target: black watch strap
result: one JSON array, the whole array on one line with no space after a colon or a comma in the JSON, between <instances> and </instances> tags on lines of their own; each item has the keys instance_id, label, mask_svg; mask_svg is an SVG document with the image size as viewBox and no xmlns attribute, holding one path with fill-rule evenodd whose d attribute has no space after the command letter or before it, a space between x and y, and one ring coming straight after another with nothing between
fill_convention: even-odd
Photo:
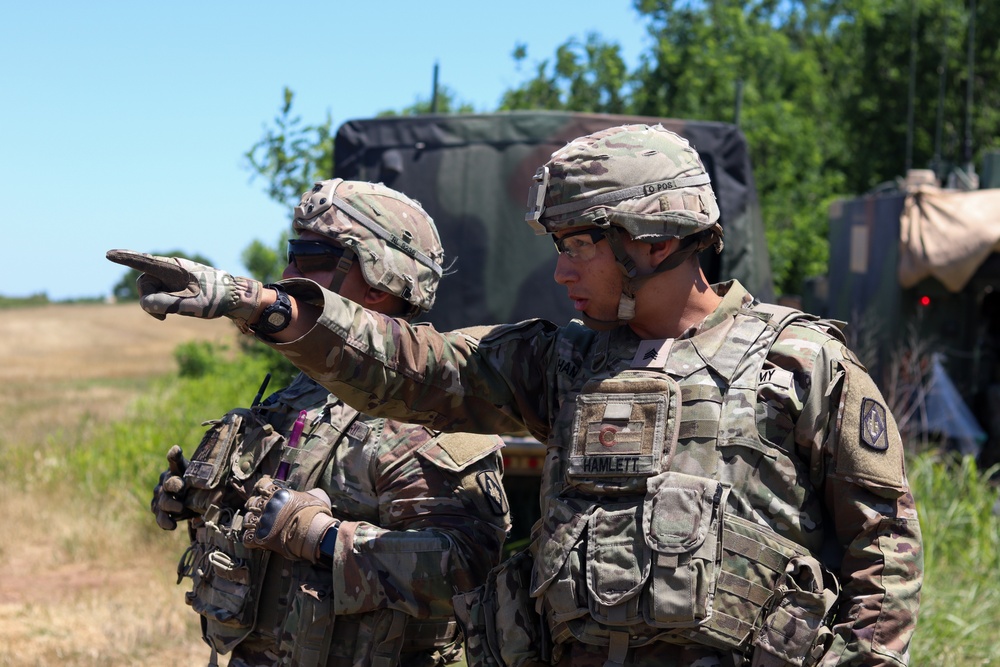
<instances>
[{"instance_id":1,"label":"black watch strap","mask_svg":"<svg viewBox=\"0 0 1000 667\"><path fill-rule=\"evenodd\" d=\"M319 546L319 559L322 564L327 565L332 565L335 547L338 531L338 524L333 524L326 532Z\"/></svg>"},{"instance_id":2,"label":"black watch strap","mask_svg":"<svg viewBox=\"0 0 1000 667\"><path fill-rule=\"evenodd\" d=\"M263 310L256 324L249 326L250 330L257 334L268 335L277 333L285 329L290 323L292 318L291 303L288 294L279 285L270 284L264 285L264 289L274 289L277 294L277 300Z\"/></svg>"}]
</instances>

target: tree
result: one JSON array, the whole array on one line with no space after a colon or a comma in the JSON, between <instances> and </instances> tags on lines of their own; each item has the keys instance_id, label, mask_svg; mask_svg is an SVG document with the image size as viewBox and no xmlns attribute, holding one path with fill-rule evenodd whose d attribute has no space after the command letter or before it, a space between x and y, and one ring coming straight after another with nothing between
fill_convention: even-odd
<instances>
[{"instance_id":1,"label":"tree","mask_svg":"<svg viewBox=\"0 0 1000 667\"><path fill-rule=\"evenodd\" d=\"M283 92L283 103L280 111L274 118L272 127L265 126L263 137L244 155L254 176L260 176L266 180L268 196L275 201L290 206L298 202L301 193L310 188L316 180L333 177L333 149L331 133L332 119L328 113L324 122L316 125L304 124L300 116L291 114L294 94L287 86Z\"/></svg>"},{"instance_id":2,"label":"tree","mask_svg":"<svg viewBox=\"0 0 1000 667\"><path fill-rule=\"evenodd\" d=\"M471 103L458 101L456 94L450 87L444 85L439 87L437 95L436 113L446 114L450 113L467 114L475 111ZM429 97L425 99L419 96L413 104L399 111L391 110L384 110L375 115L378 117L410 116L433 113L434 101Z\"/></svg>"},{"instance_id":3,"label":"tree","mask_svg":"<svg viewBox=\"0 0 1000 667\"><path fill-rule=\"evenodd\" d=\"M601 113L624 113L627 105L629 78L619 44L605 42L598 33L589 33L583 43L572 38L557 48L551 76L548 72L550 61L544 60L536 65L535 76L523 86L507 91L502 98L500 110L536 109L567 110ZM512 55L519 67L525 63L528 53L526 44L518 44Z\"/></svg>"}]
</instances>

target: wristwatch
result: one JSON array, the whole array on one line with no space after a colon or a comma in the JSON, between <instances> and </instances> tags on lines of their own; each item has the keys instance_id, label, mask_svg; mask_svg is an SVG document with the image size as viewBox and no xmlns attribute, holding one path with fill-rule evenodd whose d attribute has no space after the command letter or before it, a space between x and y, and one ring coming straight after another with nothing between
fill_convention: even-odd
<instances>
[{"instance_id":1,"label":"wristwatch","mask_svg":"<svg viewBox=\"0 0 1000 667\"><path fill-rule=\"evenodd\" d=\"M268 284L263 287L275 290L277 294L277 300L263 310L256 324L248 326L255 334L270 335L277 333L283 330L290 324L292 317L291 304L289 296L279 285Z\"/></svg>"}]
</instances>

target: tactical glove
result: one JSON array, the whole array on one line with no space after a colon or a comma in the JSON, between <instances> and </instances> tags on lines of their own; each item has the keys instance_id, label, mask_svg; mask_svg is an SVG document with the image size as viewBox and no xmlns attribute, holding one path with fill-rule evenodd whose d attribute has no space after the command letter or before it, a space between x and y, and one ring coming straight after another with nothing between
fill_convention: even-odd
<instances>
[{"instance_id":1,"label":"tactical glove","mask_svg":"<svg viewBox=\"0 0 1000 667\"><path fill-rule=\"evenodd\" d=\"M150 506L151 510L156 517L157 524L164 530L172 530L176 529L178 521L191 518L197 514L185 505L186 486L183 476L188 463L179 446L174 445L167 453L168 469L161 474L158 483L154 489Z\"/></svg>"},{"instance_id":2,"label":"tactical glove","mask_svg":"<svg viewBox=\"0 0 1000 667\"><path fill-rule=\"evenodd\" d=\"M262 286L259 281L232 275L224 271L181 258L161 257L128 250L109 250L106 255L109 260L142 271L136 283L141 296L140 307L154 317L163 321L168 313L209 319L224 316L236 320L243 328L260 307Z\"/></svg>"},{"instance_id":3,"label":"tactical glove","mask_svg":"<svg viewBox=\"0 0 1000 667\"><path fill-rule=\"evenodd\" d=\"M284 484L269 477L264 477L257 482L253 495L246 501L243 542L247 548L265 548L276 552L288 559L303 559L316 563L319 558L319 546L326 532L340 523L332 516L329 497L319 488L304 493L290 489Z\"/></svg>"}]
</instances>

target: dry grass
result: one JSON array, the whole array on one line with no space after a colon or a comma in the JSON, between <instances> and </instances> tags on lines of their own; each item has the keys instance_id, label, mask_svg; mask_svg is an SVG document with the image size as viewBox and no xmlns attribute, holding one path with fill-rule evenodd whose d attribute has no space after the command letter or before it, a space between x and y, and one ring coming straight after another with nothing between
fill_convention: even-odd
<instances>
[{"instance_id":1,"label":"dry grass","mask_svg":"<svg viewBox=\"0 0 1000 667\"><path fill-rule=\"evenodd\" d=\"M45 474L46 462L59 456L60 444L70 439L80 442L82 429L120 417L152 376L174 370L173 349L180 342L196 339L233 343L236 329L226 323L211 323L176 317L160 323L150 318L134 305L55 305L43 307L5 310L0 322L0 417L4 424L0 445L1 455L31 462L40 472L38 479L10 480L0 486L0 513L5 537L0 544L0 666L195 665L207 663L208 649L200 640L196 617L183 603L183 589L174 585L174 564L183 547L181 534L156 536L137 532L134 507L124 507L121 499L106 504L80 503L67 487Z\"/></svg>"}]
</instances>

